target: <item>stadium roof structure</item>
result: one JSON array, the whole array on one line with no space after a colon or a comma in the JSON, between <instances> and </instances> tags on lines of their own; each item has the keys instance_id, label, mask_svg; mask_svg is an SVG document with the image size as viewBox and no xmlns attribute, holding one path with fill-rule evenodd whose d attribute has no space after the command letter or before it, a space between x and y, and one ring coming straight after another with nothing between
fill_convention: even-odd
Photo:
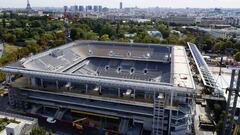
<instances>
[{"instance_id":1,"label":"stadium roof structure","mask_svg":"<svg viewBox=\"0 0 240 135\"><path fill-rule=\"evenodd\" d=\"M170 89L181 92L194 92L195 86L189 64L185 49L183 46L164 45L154 44L132 43L107 42L99 41L85 41L76 41L56 48L50 49L46 51L20 60L16 62L0 68L1 71L16 74L23 74L29 76L38 77L46 79L64 80L65 81L93 83L105 85L109 86L110 85L126 87L141 87L141 89L147 89L151 90L162 89L168 90Z\"/></svg>"},{"instance_id":2,"label":"stadium roof structure","mask_svg":"<svg viewBox=\"0 0 240 135\"><path fill-rule=\"evenodd\" d=\"M214 89L215 90L214 93L217 94L223 95L223 94L220 89L220 88L217 83L211 71L210 71L208 66L199 50L196 45L192 43L188 43L188 46L190 50L195 62L201 77L203 81L204 86L207 86Z\"/></svg>"}]
</instances>

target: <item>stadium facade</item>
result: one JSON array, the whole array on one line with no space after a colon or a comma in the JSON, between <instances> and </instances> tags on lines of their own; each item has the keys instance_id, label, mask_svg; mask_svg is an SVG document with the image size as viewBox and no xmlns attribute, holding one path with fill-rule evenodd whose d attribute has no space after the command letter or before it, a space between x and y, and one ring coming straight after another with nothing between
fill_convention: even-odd
<instances>
[{"instance_id":1,"label":"stadium facade","mask_svg":"<svg viewBox=\"0 0 240 135\"><path fill-rule=\"evenodd\" d=\"M24 108L28 113L39 114L53 117L58 120L70 119L73 121L80 118L85 118L89 119L88 125L97 126L105 131L122 134L139 134L143 132L147 132L156 135L161 135L165 134L174 135L179 135L192 134L192 116L194 111L193 102L193 95L195 91L195 87L186 51L183 46L164 45L154 44L130 43L104 42L96 41L76 41L26 58L1 68L2 71L7 73L6 81L9 85L9 103L16 108Z\"/></svg>"}]
</instances>

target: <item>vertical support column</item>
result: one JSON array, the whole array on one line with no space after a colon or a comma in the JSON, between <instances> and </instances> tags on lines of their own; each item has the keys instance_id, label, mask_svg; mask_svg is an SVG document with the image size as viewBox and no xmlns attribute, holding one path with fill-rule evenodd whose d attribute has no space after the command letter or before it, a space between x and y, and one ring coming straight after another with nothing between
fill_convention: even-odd
<instances>
[{"instance_id":1,"label":"vertical support column","mask_svg":"<svg viewBox=\"0 0 240 135\"><path fill-rule=\"evenodd\" d=\"M41 87L44 87L43 79L40 79L41 83Z\"/></svg>"},{"instance_id":2,"label":"vertical support column","mask_svg":"<svg viewBox=\"0 0 240 135\"><path fill-rule=\"evenodd\" d=\"M9 80L11 84L12 82L12 74L9 74Z\"/></svg>"},{"instance_id":3,"label":"vertical support column","mask_svg":"<svg viewBox=\"0 0 240 135\"><path fill-rule=\"evenodd\" d=\"M34 78L30 78L31 82L31 86L36 86L36 79Z\"/></svg>"},{"instance_id":4,"label":"vertical support column","mask_svg":"<svg viewBox=\"0 0 240 135\"><path fill-rule=\"evenodd\" d=\"M229 116L228 118L229 114L230 112L231 114L230 105L231 99L233 87L234 82L235 78L235 74L236 70L232 70L231 78L230 87L228 91L228 95L226 109L227 110L226 114L224 118L223 127L224 125L222 132L222 134L220 135L225 135L227 131L229 124L228 126L229 123L228 122Z\"/></svg>"},{"instance_id":5,"label":"vertical support column","mask_svg":"<svg viewBox=\"0 0 240 135\"><path fill-rule=\"evenodd\" d=\"M28 85L31 86L31 77L27 77L28 79Z\"/></svg>"},{"instance_id":6,"label":"vertical support column","mask_svg":"<svg viewBox=\"0 0 240 135\"><path fill-rule=\"evenodd\" d=\"M9 83L9 76L7 72L5 79L6 84Z\"/></svg>"},{"instance_id":7,"label":"vertical support column","mask_svg":"<svg viewBox=\"0 0 240 135\"><path fill-rule=\"evenodd\" d=\"M43 111L45 114L45 106L43 104Z\"/></svg>"},{"instance_id":8,"label":"vertical support column","mask_svg":"<svg viewBox=\"0 0 240 135\"><path fill-rule=\"evenodd\" d=\"M240 71L238 71L237 84L235 91L234 89L235 93L233 102L233 106L231 112L231 120L234 119L234 115L235 117L237 103L239 94L237 93L239 93L240 85ZM228 135L231 135L232 133L233 122L230 122L229 131Z\"/></svg>"},{"instance_id":9,"label":"vertical support column","mask_svg":"<svg viewBox=\"0 0 240 135\"><path fill-rule=\"evenodd\" d=\"M153 102L154 102L156 98L156 91L154 89L153 100L152 98Z\"/></svg>"},{"instance_id":10,"label":"vertical support column","mask_svg":"<svg viewBox=\"0 0 240 135\"><path fill-rule=\"evenodd\" d=\"M121 91L119 87L118 89L118 97L122 96L121 95Z\"/></svg>"},{"instance_id":11,"label":"vertical support column","mask_svg":"<svg viewBox=\"0 0 240 135\"><path fill-rule=\"evenodd\" d=\"M57 89L59 89L59 83L57 79L56 84Z\"/></svg>"},{"instance_id":12,"label":"vertical support column","mask_svg":"<svg viewBox=\"0 0 240 135\"><path fill-rule=\"evenodd\" d=\"M134 97L133 97L135 101L136 94L136 90L135 89L133 91Z\"/></svg>"},{"instance_id":13,"label":"vertical support column","mask_svg":"<svg viewBox=\"0 0 240 135\"><path fill-rule=\"evenodd\" d=\"M86 90L85 88L85 93L88 93L88 84L86 84L85 86Z\"/></svg>"},{"instance_id":14,"label":"vertical support column","mask_svg":"<svg viewBox=\"0 0 240 135\"><path fill-rule=\"evenodd\" d=\"M11 74L7 73L6 76L6 83L8 84L12 82L11 78Z\"/></svg>"},{"instance_id":15,"label":"vertical support column","mask_svg":"<svg viewBox=\"0 0 240 135\"><path fill-rule=\"evenodd\" d=\"M172 134L171 133L171 122L172 114L172 110L170 107L169 112L170 110L169 119L168 131L168 135ZM171 108L173 104L173 98L174 94L173 90L171 90L170 97L170 104Z\"/></svg>"},{"instance_id":16,"label":"vertical support column","mask_svg":"<svg viewBox=\"0 0 240 135\"><path fill-rule=\"evenodd\" d=\"M102 95L101 85L100 87L99 85L99 95Z\"/></svg>"}]
</instances>

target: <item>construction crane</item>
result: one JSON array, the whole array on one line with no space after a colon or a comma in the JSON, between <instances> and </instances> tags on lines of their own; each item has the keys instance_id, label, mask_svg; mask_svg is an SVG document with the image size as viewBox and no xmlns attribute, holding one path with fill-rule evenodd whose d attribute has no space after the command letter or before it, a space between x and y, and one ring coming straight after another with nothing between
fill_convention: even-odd
<instances>
[{"instance_id":1,"label":"construction crane","mask_svg":"<svg viewBox=\"0 0 240 135\"><path fill-rule=\"evenodd\" d=\"M70 41L70 35L68 27L69 22L69 18L67 12L67 8L64 8L64 21L65 33L66 43L69 43Z\"/></svg>"},{"instance_id":2,"label":"construction crane","mask_svg":"<svg viewBox=\"0 0 240 135\"><path fill-rule=\"evenodd\" d=\"M232 135L233 131L232 133L234 118L236 111L237 101L239 96L240 88L240 71L238 67L228 67L232 69L232 73L231 77L230 88L226 90L228 90L228 96L227 100L226 113L223 124L223 129L221 135ZM237 124L235 129L237 133L239 127Z\"/></svg>"}]
</instances>

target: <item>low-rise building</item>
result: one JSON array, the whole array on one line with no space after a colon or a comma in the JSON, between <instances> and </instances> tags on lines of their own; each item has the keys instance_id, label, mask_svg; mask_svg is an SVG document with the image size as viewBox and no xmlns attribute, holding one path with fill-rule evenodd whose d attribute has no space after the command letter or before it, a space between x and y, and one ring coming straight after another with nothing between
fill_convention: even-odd
<instances>
[{"instance_id":1,"label":"low-rise building","mask_svg":"<svg viewBox=\"0 0 240 135\"><path fill-rule=\"evenodd\" d=\"M166 18L162 18L163 21L169 24L184 25L193 25L195 22L195 18L194 17L190 17L185 15L180 15L182 16L170 16Z\"/></svg>"},{"instance_id":2,"label":"low-rise building","mask_svg":"<svg viewBox=\"0 0 240 135\"><path fill-rule=\"evenodd\" d=\"M0 124L3 129L4 130L0 131L0 135L22 135L29 134L33 128L33 127L37 126L38 122L38 120L36 118L28 117L20 115L9 113L4 112L0 112Z\"/></svg>"}]
</instances>

